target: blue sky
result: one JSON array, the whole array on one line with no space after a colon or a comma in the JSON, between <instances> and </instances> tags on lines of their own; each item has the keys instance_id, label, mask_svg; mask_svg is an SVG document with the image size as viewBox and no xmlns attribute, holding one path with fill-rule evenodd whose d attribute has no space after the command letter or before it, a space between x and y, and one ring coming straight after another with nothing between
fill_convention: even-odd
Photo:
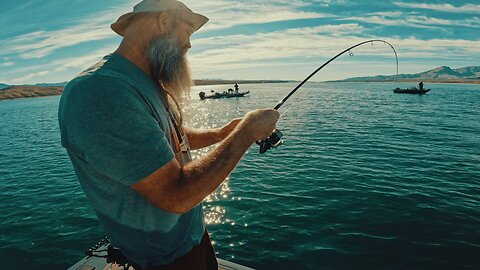
<instances>
[{"instance_id":1,"label":"blue sky","mask_svg":"<svg viewBox=\"0 0 480 270\"><path fill-rule=\"evenodd\" d=\"M241 1L221 0L184 0L186 5L210 18L210 22L191 37L192 47L189 54L193 77L197 79L302 79L335 54L356 43L368 39L385 39L394 45L398 51L401 73L414 73L444 65L455 68L480 64L480 4L478 0L456 1L416 1L400 0L368 1L338 0L269 0L261 1L245 0ZM11 84L22 84L67 81L105 55L115 50L121 39L108 26L122 14L128 12L140 1L126 0L48 0L1 0L0 8L0 82ZM312 79L317 81L383 74L387 75L395 73L395 60L390 48L382 44L355 48L353 57L346 55L330 65Z\"/></svg>"}]
</instances>

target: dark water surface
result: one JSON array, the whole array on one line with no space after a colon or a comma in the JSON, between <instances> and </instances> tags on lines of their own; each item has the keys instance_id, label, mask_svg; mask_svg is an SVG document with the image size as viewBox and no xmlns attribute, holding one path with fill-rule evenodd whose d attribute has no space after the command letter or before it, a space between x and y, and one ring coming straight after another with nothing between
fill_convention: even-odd
<instances>
[{"instance_id":1,"label":"dark water surface","mask_svg":"<svg viewBox=\"0 0 480 270\"><path fill-rule=\"evenodd\" d=\"M223 186L204 203L209 227L219 257L260 269L480 269L480 85L431 84L432 91L424 96L392 93L393 84L371 83L309 83L281 109L282 114L291 106L277 125L285 133L285 144L261 156L255 144ZM0 101L0 260L5 269L64 269L83 257L83 251L103 237L104 233L84 196L65 151L61 146L57 118L58 96ZM192 93L193 102L186 108L190 125L197 127L217 127L253 109L273 106L296 84L261 84L240 86L252 92L250 98L200 101L196 98L199 91L224 90L225 86L196 87ZM194 156L198 158L206 151L197 151Z\"/></svg>"}]
</instances>

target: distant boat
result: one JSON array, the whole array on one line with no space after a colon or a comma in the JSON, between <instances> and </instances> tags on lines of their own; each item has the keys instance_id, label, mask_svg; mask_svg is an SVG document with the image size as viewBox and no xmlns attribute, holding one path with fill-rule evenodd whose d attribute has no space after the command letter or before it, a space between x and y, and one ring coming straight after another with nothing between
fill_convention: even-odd
<instances>
[{"instance_id":1,"label":"distant boat","mask_svg":"<svg viewBox=\"0 0 480 270\"><path fill-rule=\"evenodd\" d=\"M415 87L411 88L403 89L397 87L392 91L395 93L413 94L421 94L419 95L425 94L431 90L432 89L419 89Z\"/></svg>"},{"instance_id":2,"label":"distant boat","mask_svg":"<svg viewBox=\"0 0 480 270\"><path fill-rule=\"evenodd\" d=\"M226 91L225 91L222 93L215 92L214 90L211 90L212 94L207 96L205 92L201 92L200 91L199 96L201 100L210 99L230 98L237 97L243 97L248 94L249 94L249 91L244 92L240 92L238 91L238 87L236 87L236 90L231 89L231 88Z\"/></svg>"}]
</instances>

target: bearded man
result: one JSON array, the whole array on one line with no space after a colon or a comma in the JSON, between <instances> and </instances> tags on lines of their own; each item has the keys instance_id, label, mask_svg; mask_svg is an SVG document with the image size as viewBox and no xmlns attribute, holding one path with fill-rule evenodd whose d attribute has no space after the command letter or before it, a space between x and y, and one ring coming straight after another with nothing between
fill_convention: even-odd
<instances>
[{"instance_id":1,"label":"bearded man","mask_svg":"<svg viewBox=\"0 0 480 270\"><path fill-rule=\"evenodd\" d=\"M189 129L183 125L180 105L188 101L181 100L191 85L190 73L185 55L190 47L190 36L209 20L204 16L194 13L182 3L175 0L143 0L130 12L121 17L110 27L123 38L117 50L69 82L65 88L60 101L59 116L62 144L66 149L85 194L94 209L112 244L120 249L136 269L217 269L217 260L206 229L202 201L220 185L234 168L248 148L256 141L264 139L271 134L279 117L278 112L270 109L258 110L247 113L243 118L233 120L224 127L210 130ZM219 144L202 159L191 161L189 149L197 149L214 144Z\"/></svg>"}]
</instances>

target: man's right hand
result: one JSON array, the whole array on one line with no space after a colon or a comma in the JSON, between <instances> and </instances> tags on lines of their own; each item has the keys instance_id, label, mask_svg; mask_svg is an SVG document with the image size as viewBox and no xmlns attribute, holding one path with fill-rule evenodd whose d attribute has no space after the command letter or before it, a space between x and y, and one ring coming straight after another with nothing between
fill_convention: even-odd
<instances>
[{"instance_id":1,"label":"man's right hand","mask_svg":"<svg viewBox=\"0 0 480 270\"><path fill-rule=\"evenodd\" d=\"M255 141L259 141L265 139L271 135L275 128L280 115L278 111L273 109L258 109L260 110L251 111L246 114L241 124L243 124L245 129L252 137Z\"/></svg>"}]
</instances>

